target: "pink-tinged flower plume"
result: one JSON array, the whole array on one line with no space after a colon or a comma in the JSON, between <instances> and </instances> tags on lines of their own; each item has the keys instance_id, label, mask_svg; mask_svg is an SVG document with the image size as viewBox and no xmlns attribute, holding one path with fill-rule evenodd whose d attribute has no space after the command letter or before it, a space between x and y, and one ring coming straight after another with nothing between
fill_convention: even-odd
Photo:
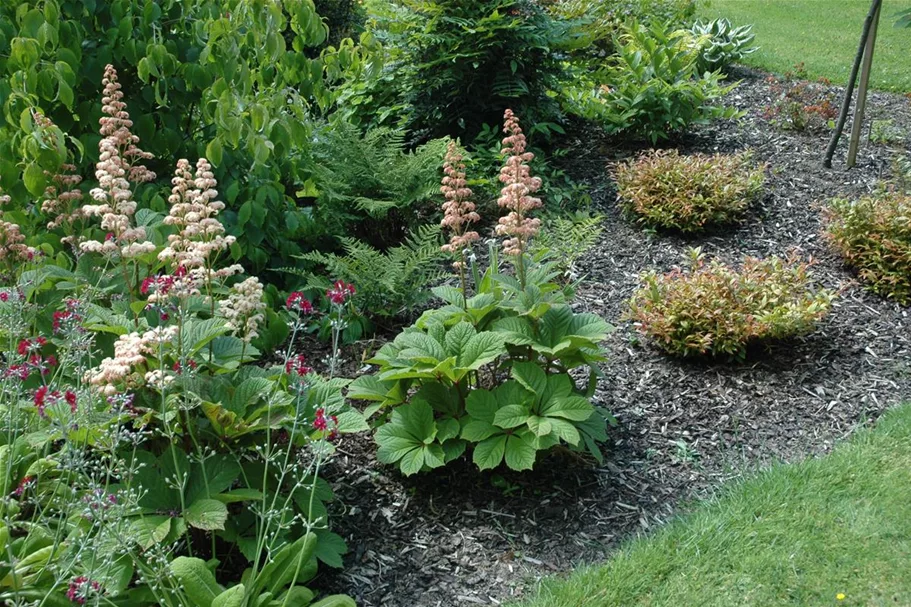
<instances>
[{"instance_id":1,"label":"pink-tinged flower plume","mask_svg":"<svg viewBox=\"0 0 911 607\"><path fill-rule=\"evenodd\" d=\"M263 300L263 286L256 277L250 277L242 282L234 285L228 297L219 303L219 313L226 321L226 325L234 335L239 337L248 343L257 337L259 325L265 318L263 311L265 307Z\"/></svg>"},{"instance_id":2,"label":"pink-tinged flower plume","mask_svg":"<svg viewBox=\"0 0 911 607\"><path fill-rule=\"evenodd\" d=\"M176 268L183 268L204 279L207 272L213 277L225 278L241 271L240 266L231 266L225 270L211 271L219 255L230 247L236 240L234 236L225 236L225 227L216 217L225 207L224 203L218 200L217 184L210 163L203 157L196 162L195 173L187 159L179 159L172 183L172 192L169 198L171 209L164 222L178 228L179 232L168 237L168 246L159 253L159 260L171 262Z\"/></svg>"},{"instance_id":3,"label":"pink-tinged flower plume","mask_svg":"<svg viewBox=\"0 0 911 607\"><path fill-rule=\"evenodd\" d=\"M101 216L101 227L112 235L103 242L89 241L80 244L81 249L88 252L97 252L110 255L119 253L123 258L132 258L154 251L156 245L146 240L145 228L132 225L131 218L136 212L137 204L133 198L131 183L142 183L154 180L155 174L136 162L153 157L137 147L139 138L131 133L133 123L129 116L115 69L109 64L105 70L103 81L102 111L104 115L100 120L102 139L99 144L100 155L95 174L100 186L91 190L91 196L97 204L83 206L82 211L86 216Z\"/></svg>"},{"instance_id":4,"label":"pink-tinged flower plume","mask_svg":"<svg viewBox=\"0 0 911 607\"><path fill-rule=\"evenodd\" d=\"M24 244L25 237L21 232L20 225L0 219L0 263L5 263L12 267L21 263L32 261L38 254L37 250Z\"/></svg>"},{"instance_id":5,"label":"pink-tinged flower plume","mask_svg":"<svg viewBox=\"0 0 911 607\"><path fill-rule=\"evenodd\" d=\"M442 180L441 192L446 200L443 205L444 217L441 223L441 227L449 229L452 233L449 243L442 246L444 252L456 254L462 257L462 252L473 242L479 239L478 232L466 230L470 224L481 220L476 210L476 206L471 200L472 190L468 188L463 157L454 141L450 141L444 161L444 176ZM465 263L463 259L456 262L456 268L460 267Z\"/></svg>"},{"instance_id":6,"label":"pink-tinged flower plume","mask_svg":"<svg viewBox=\"0 0 911 607\"><path fill-rule=\"evenodd\" d=\"M542 206L542 200L532 195L541 188L542 182L540 178L531 177L529 163L535 156L527 150L527 142L518 120L511 110L507 109L504 116L504 133L508 135L502 142L504 147L501 152L506 158L505 166L501 169L499 180L504 184L497 204L511 211L505 216L500 218L496 231L498 235L510 236L504 243L504 252L509 255L521 256L525 251L528 240L538 233L541 223L539 219L527 217L529 212Z\"/></svg>"},{"instance_id":7,"label":"pink-tinged flower plume","mask_svg":"<svg viewBox=\"0 0 911 607\"><path fill-rule=\"evenodd\" d=\"M63 164L56 175L51 176L51 184L45 189L45 197L41 205L41 212L50 218L47 228L52 230L62 226L73 229L75 222L88 216L81 205L83 193L79 186L83 178L76 173L77 169L73 164ZM77 236L71 234L62 238L63 242L73 244L76 240Z\"/></svg>"}]
</instances>

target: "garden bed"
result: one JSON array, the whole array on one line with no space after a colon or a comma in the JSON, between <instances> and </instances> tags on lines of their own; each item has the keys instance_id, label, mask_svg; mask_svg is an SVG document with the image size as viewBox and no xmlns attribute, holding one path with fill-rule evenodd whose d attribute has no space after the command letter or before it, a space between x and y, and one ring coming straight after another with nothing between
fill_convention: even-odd
<instances>
[{"instance_id":1,"label":"garden bed","mask_svg":"<svg viewBox=\"0 0 911 607\"><path fill-rule=\"evenodd\" d=\"M498 604L527 594L540 576L568 570L577 562L603 559L619 541L662 524L678 511L683 500L708 494L722 482L775 459L794 460L829 450L832 444L911 394L911 318L908 310L865 292L821 239L818 204L833 196L853 196L872 192L889 171L889 148L865 143L854 170L820 168L829 133L809 136L780 131L760 116L772 93L763 73L739 70L743 83L729 95L729 102L748 112L743 120L702 127L679 143L684 153L755 149L757 160L770 163L765 197L750 209L742 225L695 237L648 233L620 214L606 166L637 151L584 131L575 134L577 151L569 168L575 178L589 182L595 206L605 216L602 240L584 259L580 269L586 277L575 306L598 313L618 327L606 343L609 359L595 400L618 416L600 468L570 453L556 453L540 461L532 474L482 473L467 461L409 479L375 461L375 448L369 436L345 437L326 474L339 496L332 527L346 538L350 550L341 573L322 572L324 586L351 594L363 607ZM818 261L814 274L827 288L845 289L817 333L752 354L744 365L673 360L640 340L631 324L620 319L644 269L666 270L683 263L686 249L694 246L734 264L747 255L783 255L795 246ZM911 132L911 103L906 97L875 93L867 106L874 118L889 118L906 133ZM844 139L835 158L844 158Z\"/></svg>"}]
</instances>

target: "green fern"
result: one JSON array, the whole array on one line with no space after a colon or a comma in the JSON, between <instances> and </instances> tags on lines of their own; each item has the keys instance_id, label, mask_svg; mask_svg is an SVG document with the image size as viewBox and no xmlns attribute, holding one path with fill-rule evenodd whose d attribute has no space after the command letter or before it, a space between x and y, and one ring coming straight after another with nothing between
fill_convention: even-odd
<instances>
[{"instance_id":1,"label":"green fern","mask_svg":"<svg viewBox=\"0 0 911 607\"><path fill-rule=\"evenodd\" d=\"M403 235L418 224L418 220L436 212L438 206L440 171L448 140L433 140L411 152L407 151L402 131L386 128L374 128L363 134L352 124L339 120L327 126L319 135L314 147L316 162L315 173L319 191L317 202L319 216L334 234L358 236L376 246L383 248L399 243Z\"/></svg>"},{"instance_id":2,"label":"green fern","mask_svg":"<svg viewBox=\"0 0 911 607\"><path fill-rule=\"evenodd\" d=\"M365 314L372 317L394 317L407 316L431 298L429 287L447 274L442 263L445 257L441 250L440 226L434 224L419 227L399 246L391 248L384 252L354 238L343 238L342 243L345 254L340 255L315 251L296 257L302 260L321 267L321 272L298 268L282 268L281 271L305 278L304 288L322 291L330 287L333 280L341 279L356 285L358 305Z\"/></svg>"},{"instance_id":3,"label":"green fern","mask_svg":"<svg viewBox=\"0 0 911 607\"><path fill-rule=\"evenodd\" d=\"M549 257L566 277L572 277L575 273L575 264L581 258L596 244L603 230L602 222L604 218L599 215L591 216L583 212L579 212L565 218L557 218L547 223L535 241L535 248L537 252L546 251Z\"/></svg>"}]
</instances>

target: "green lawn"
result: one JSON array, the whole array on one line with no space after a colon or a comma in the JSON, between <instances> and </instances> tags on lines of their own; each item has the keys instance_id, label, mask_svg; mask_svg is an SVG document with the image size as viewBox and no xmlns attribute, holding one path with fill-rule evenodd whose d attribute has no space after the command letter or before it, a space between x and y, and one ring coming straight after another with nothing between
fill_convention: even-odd
<instances>
[{"instance_id":1,"label":"green lawn","mask_svg":"<svg viewBox=\"0 0 911 607\"><path fill-rule=\"evenodd\" d=\"M865 430L824 458L776 467L725 491L723 496L706 504L652 536L631 542L603 566L579 569L567 579L545 582L537 598L524 603L520 607L630 607L636 605L679 607L783 606L808 607L835 605L866 607L911 605L911 404L886 415L872 431Z\"/></svg>"},{"instance_id":2,"label":"green lawn","mask_svg":"<svg viewBox=\"0 0 911 607\"><path fill-rule=\"evenodd\" d=\"M826 77L839 84L843 84L847 81L859 42L863 22L872 0L708 0L708 6L701 9L701 15L706 18L726 17L737 25L753 24L757 44L762 48L747 59L749 65L782 74L798 62L804 63L811 78ZM911 91L911 29L897 29L892 26L896 20L895 13L911 7L911 0L884 0L871 77L871 86L878 89L904 92Z\"/></svg>"}]
</instances>

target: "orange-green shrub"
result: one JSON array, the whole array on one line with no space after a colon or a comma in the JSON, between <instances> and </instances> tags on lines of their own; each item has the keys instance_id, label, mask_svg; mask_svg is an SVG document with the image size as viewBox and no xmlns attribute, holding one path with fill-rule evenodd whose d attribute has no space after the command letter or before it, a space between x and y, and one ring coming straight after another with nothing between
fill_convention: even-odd
<instances>
[{"instance_id":1,"label":"orange-green shrub","mask_svg":"<svg viewBox=\"0 0 911 607\"><path fill-rule=\"evenodd\" d=\"M841 199L832 200L824 212L826 223L826 236L850 266L854 267L870 290L905 305L911 304L911 196L894 194L889 196L863 198L857 201Z\"/></svg>"},{"instance_id":2,"label":"orange-green shrub","mask_svg":"<svg viewBox=\"0 0 911 607\"><path fill-rule=\"evenodd\" d=\"M741 359L745 357L748 345L755 342L786 338L811 332L819 320L826 315L834 298L834 292L815 288L811 284L810 263L800 262L794 254L784 259L776 257L764 259L747 257L739 270L727 266L717 260L707 263L698 249L691 253L691 267L688 272L679 268L662 275L652 272L642 275L643 286L633 295L628 314L640 332L650 337L659 347L672 354L684 356L701 355L724 356Z\"/></svg>"},{"instance_id":3,"label":"orange-green shrub","mask_svg":"<svg viewBox=\"0 0 911 607\"><path fill-rule=\"evenodd\" d=\"M697 232L711 225L727 223L737 219L760 192L764 178L764 166L755 166L749 152L727 155L721 154L709 155L697 154L684 156L675 150L663 151L652 150L629 162L619 165L615 171L619 199L626 210L638 216L640 222L652 227L674 229L684 232Z\"/></svg>"}]
</instances>

